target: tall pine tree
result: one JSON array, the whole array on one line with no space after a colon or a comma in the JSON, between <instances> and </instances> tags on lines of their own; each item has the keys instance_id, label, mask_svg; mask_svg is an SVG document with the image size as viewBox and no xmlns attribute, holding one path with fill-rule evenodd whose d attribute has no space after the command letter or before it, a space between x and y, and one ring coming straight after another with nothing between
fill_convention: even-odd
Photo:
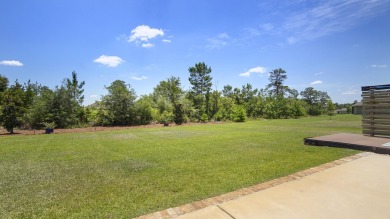
<instances>
[{"instance_id":1,"label":"tall pine tree","mask_svg":"<svg viewBox=\"0 0 390 219\"><path fill-rule=\"evenodd\" d=\"M191 91L191 98L194 104L194 107L198 110L199 114L199 119L202 114L207 114L208 117L210 117L210 98L212 82L211 71L213 70L209 67L203 62L198 62L200 63L196 63L194 67L190 67L188 70L190 74L189 81L192 86Z\"/></svg>"}]
</instances>

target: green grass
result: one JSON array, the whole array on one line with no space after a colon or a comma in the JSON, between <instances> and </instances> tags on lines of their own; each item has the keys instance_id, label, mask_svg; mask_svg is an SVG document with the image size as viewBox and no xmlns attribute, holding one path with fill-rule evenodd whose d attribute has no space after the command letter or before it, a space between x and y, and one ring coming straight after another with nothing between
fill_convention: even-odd
<instances>
[{"instance_id":1,"label":"green grass","mask_svg":"<svg viewBox=\"0 0 390 219\"><path fill-rule=\"evenodd\" d=\"M357 153L353 150L333 148L304 146L302 138L342 132L361 133L361 116L342 115L331 118L327 117L305 118L297 120L263 120L213 125L129 129L117 131L27 136L0 136L0 218L38 217L43 218L127 218L141 215L217 195L266 181Z\"/></svg>"}]
</instances>

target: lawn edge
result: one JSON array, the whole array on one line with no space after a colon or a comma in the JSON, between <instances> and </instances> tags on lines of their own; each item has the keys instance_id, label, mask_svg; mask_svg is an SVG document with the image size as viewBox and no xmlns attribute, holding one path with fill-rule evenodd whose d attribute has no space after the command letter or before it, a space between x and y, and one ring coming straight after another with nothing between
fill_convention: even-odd
<instances>
[{"instance_id":1,"label":"lawn edge","mask_svg":"<svg viewBox=\"0 0 390 219\"><path fill-rule=\"evenodd\" d=\"M311 175L340 165L360 158L368 156L374 154L370 152L363 152L350 156L346 157L336 160L314 167L307 169L282 177L241 189L224 194L193 202L179 206L166 209L137 217L134 219L166 219L173 218L198 210L211 206L217 205L232 200L257 192L271 188L279 185L285 183L301 179L303 177Z\"/></svg>"}]
</instances>

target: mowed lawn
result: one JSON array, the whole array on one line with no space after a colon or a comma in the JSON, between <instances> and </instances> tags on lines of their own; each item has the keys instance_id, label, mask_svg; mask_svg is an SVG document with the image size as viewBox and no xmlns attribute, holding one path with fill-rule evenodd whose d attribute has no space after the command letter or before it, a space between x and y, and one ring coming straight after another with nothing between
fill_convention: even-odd
<instances>
[{"instance_id":1,"label":"mowed lawn","mask_svg":"<svg viewBox=\"0 0 390 219\"><path fill-rule=\"evenodd\" d=\"M329 116L286 120L261 120L236 123L150 128L131 128L126 130L83 133L22 136L0 136L0 218L120 218L129 218L203 199L266 181L357 153L353 150L310 146L303 145L303 138L342 132L361 133L361 116L347 115L338 115L329 120Z\"/></svg>"}]
</instances>

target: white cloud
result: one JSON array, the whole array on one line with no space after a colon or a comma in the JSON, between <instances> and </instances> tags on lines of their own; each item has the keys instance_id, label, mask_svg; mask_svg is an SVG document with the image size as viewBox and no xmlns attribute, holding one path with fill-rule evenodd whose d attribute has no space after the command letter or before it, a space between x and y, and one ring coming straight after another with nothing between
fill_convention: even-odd
<instances>
[{"instance_id":1,"label":"white cloud","mask_svg":"<svg viewBox=\"0 0 390 219\"><path fill-rule=\"evenodd\" d=\"M256 74L264 74L266 72L266 68L261 66L256 67L252 68L247 71L243 73L239 74L239 76L245 77L249 77L250 75L255 73Z\"/></svg>"},{"instance_id":2,"label":"white cloud","mask_svg":"<svg viewBox=\"0 0 390 219\"><path fill-rule=\"evenodd\" d=\"M289 37L286 39L288 44L294 44L298 42L300 40L296 37Z\"/></svg>"},{"instance_id":3,"label":"white cloud","mask_svg":"<svg viewBox=\"0 0 390 219\"><path fill-rule=\"evenodd\" d=\"M314 74L316 76L324 74L324 72L318 72Z\"/></svg>"},{"instance_id":4,"label":"white cloud","mask_svg":"<svg viewBox=\"0 0 390 219\"><path fill-rule=\"evenodd\" d=\"M230 38L227 33L222 33L217 36L217 37L221 39L229 39Z\"/></svg>"},{"instance_id":5,"label":"white cloud","mask_svg":"<svg viewBox=\"0 0 390 219\"><path fill-rule=\"evenodd\" d=\"M309 84L312 85L316 85L321 84L324 82L322 81L319 80L315 81Z\"/></svg>"},{"instance_id":6,"label":"white cloud","mask_svg":"<svg viewBox=\"0 0 390 219\"><path fill-rule=\"evenodd\" d=\"M95 94L92 95L90 95L90 98L95 99L99 96Z\"/></svg>"},{"instance_id":7,"label":"white cloud","mask_svg":"<svg viewBox=\"0 0 390 219\"><path fill-rule=\"evenodd\" d=\"M271 23L268 23L261 25L261 29L264 31L271 31L275 28L274 27Z\"/></svg>"},{"instance_id":8,"label":"white cloud","mask_svg":"<svg viewBox=\"0 0 390 219\"><path fill-rule=\"evenodd\" d=\"M111 56L101 55L101 56L93 61L94 62L99 63L105 65L107 65L109 67L116 67L123 62L124 62L124 60L117 56Z\"/></svg>"},{"instance_id":9,"label":"white cloud","mask_svg":"<svg viewBox=\"0 0 390 219\"><path fill-rule=\"evenodd\" d=\"M303 8L288 16L285 22L281 26L280 31L284 36L287 35L286 39L289 44L293 44L303 40L310 40L329 35L337 32L341 32L360 24L372 17L377 16L387 11L389 7L389 0L381 1L371 1L349 0L330 0L326 1L314 1L312 7L308 9L306 1L298 1L296 4L297 8ZM275 31L271 29L270 32Z\"/></svg>"},{"instance_id":10,"label":"white cloud","mask_svg":"<svg viewBox=\"0 0 390 219\"><path fill-rule=\"evenodd\" d=\"M134 42L138 44L142 44L142 47L145 48L150 48L154 46L153 44L149 43L150 40L159 36L164 36L164 31L161 29L150 28L149 26L145 25L141 25L139 26L138 26L131 31L131 34L128 40L130 42Z\"/></svg>"},{"instance_id":11,"label":"white cloud","mask_svg":"<svg viewBox=\"0 0 390 219\"><path fill-rule=\"evenodd\" d=\"M13 60L2 60L4 61L0 61L0 65L12 66L19 67L25 65L19 61Z\"/></svg>"},{"instance_id":12,"label":"white cloud","mask_svg":"<svg viewBox=\"0 0 390 219\"><path fill-rule=\"evenodd\" d=\"M373 68L385 68L388 66L386 64L376 65L378 64L374 64L370 66Z\"/></svg>"},{"instance_id":13,"label":"white cloud","mask_svg":"<svg viewBox=\"0 0 390 219\"><path fill-rule=\"evenodd\" d=\"M294 44L308 40L312 40L348 30L364 23L368 23L372 18L380 16L388 12L390 8L390 0L316 0L312 1L306 0L297 0L293 1L262 1L262 11L274 11L271 16L281 13L283 13L282 19L276 19L271 23L263 23L255 28L245 28L242 41L255 37L259 37L266 35L282 39L284 42L275 43L280 46L287 44ZM357 43L354 47L360 46Z\"/></svg>"},{"instance_id":14,"label":"white cloud","mask_svg":"<svg viewBox=\"0 0 390 219\"><path fill-rule=\"evenodd\" d=\"M139 76L141 77L136 76L132 76L134 77L131 77L131 79L136 80L145 80L149 77L143 76Z\"/></svg>"},{"instance_id":15,"label":"white cloud","mask_svg":"<svg viewBox=\"0 0 390 219\"><path fill-rule=\"evenodd\" d=\"M214 49L221 48L227 45L230 38L228 34L226 33L221 33L215 37L207 39L208 43L209 44L205 47L208 49Z\"/></svg>"},{"instance_id":16,"label":"white cloud","mask_svg":"<svg viewBox=\"0 0 390 219\"><path fill-rule=\"evenodd\" d=\"M355 95L360 94L360 91L358 90L349 90L342 93L344 95Z\"/></svg>"},{"instance_id":17,"label":"white cloud","mask_svg":"<svg viewBox=\"0 0 390 219\"><path fill-rule=\"evenodd\" d=\"M171 40L165 39L161 40L165 43L171 43Z\"/></svg>"},{"instance_id":18,"label":"white cloud","mask_svg":"<svg viewBox=\"0 0 390 219\"><path fill-rule=\"evenodd\" d=\"M154 47L154 44L150 43L143 43L141 46L144 48L150 48Z\"/></svg>"}]
</instances>

